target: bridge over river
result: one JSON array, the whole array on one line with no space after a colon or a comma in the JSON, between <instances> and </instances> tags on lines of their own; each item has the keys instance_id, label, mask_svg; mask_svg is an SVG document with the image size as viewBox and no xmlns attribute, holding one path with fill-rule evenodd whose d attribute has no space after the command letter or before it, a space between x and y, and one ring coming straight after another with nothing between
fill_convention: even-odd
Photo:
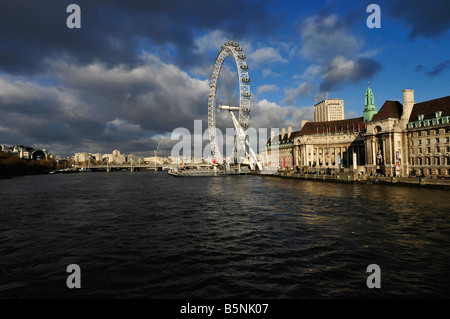
<instances>
[{"instance_id":1,"label":"bridge over river","mask_svg":"<svg viewBox=\"0 0 450 319\"><path fill-rule=\"evenodd\" d=\"M87 166L75 165L73 169L80 171L127 171L152 170L159 171L164 170L168 170L175 166L175 164L141 164L135 163L131 164L127 163L125 164L113 164L91 165Z\"/></svg>"},{"instance_id":2,"label":"bridge over river","mask_svg":"<svg viewBox=\"0 0 450 319\"><path fill-rule=\"evenodd\" d=\"M180 165L176 163L158 164L149 164L141 163L143 164L133 163L127 163L125 164L112 164L90 165L86 167L85 165L76 165L72 168L65 171L81 171L79 172L86 171L129 171L152 170L156 171L169 170L175 168ZM189 163L184 166L201 167L209 167L211 164L201 163ZM56 172L62 172L65 170L59 170Z\"/></svg>"}]
</instances>

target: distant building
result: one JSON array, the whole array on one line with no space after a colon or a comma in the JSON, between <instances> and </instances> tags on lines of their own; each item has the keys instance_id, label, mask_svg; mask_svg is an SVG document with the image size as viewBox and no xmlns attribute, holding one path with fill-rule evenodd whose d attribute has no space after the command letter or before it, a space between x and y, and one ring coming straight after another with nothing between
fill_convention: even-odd
<instances>
[{"instance_id":1,"label":"distant building","mask_svg":"<svg viewBox=\"0 0 450 319\"><path fill-rule=\"evenodd\" d=\"M100 153L92 153L91 156L92 159L97 162L101 162L103 158L103 155Z\"/></svg>"},{"instance_id":2,"label":"distant building","mask_svg":"<svg viewBox=\"0 0 450 319\"><path fill-rule=\"evenodd\" d=\"M340 120L344 120L344 101L339 99L325 99L315 105L314 112L314 122L320 122Z\"/></svg>"},{"instance_id":3,"label":"distant building","mask_svg":"<svg viewBox=\"0 0 450 319\"><path fill-rule=\"evenodd\" d=\"M29 160L40 160L48 158L52 158L52 156L48 151L47 149L34 149L33 147L15 144L14 146L10 147L6 146L8 145L2 144L0 150L3 152L17 155L19 158Z\"/></svg>"},{"instance_id":4,"label":"distant building","mask_svg":"<svg viewBox=\"0 0 450 319\"><path fill-rule=\"evenodd\" d=\"M89 162L90 160L90 154L88 153L82 152L84 153L75 153L74 158L75 163L82 163Z\"/></svg>"},{"instance_id":5,"label":"distant building","mask_svg":"<svg viewBox=\"0 0 450 319\"><path fill-rule=\"evenodd\" d=\"M125 155L121 154L119 150L114 150L112 154L103 154L103 159L108 161L110 163L121 164L126 162L126 158Z\"/></svg>"},{"instance_id":6,"label":"distant building","mask_svg":"<svg viewBox=\"0 0 450 319\"><path fill-rule=\"evenodd\" d=\"M163 164L163 163L168 161L168 159L163 157L153 156L149 157L146 157L144 158L144 162L148 164Z\"/></svg>"}]
</instances>

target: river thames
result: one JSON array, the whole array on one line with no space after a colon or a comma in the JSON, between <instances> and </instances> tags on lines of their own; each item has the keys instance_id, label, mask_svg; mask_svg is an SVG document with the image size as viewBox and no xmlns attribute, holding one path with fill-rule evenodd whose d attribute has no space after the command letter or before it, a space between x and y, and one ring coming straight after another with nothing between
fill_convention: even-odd
<instances>
[{"instance_id":1,"label":"river thames","mask_svg":"<svg viewBox=\"0 0 450 319\"><path fill-rule=\"evenodd\" d=\"M410 187L357 184L342 184L259 176L236 176L177 178L162 172L91 172L71 174L25 176L0 181L0 297L7 298L282 298L290 299L319 298L450 298L450 207L448 191ZM368 277L367 266L375 263L381 268L381 288L369 289L366 283ZM69 275L66 271L69 264L77 264L81 271L81 288L68 289L66 282Z\"/></svg>"}]
</instances>

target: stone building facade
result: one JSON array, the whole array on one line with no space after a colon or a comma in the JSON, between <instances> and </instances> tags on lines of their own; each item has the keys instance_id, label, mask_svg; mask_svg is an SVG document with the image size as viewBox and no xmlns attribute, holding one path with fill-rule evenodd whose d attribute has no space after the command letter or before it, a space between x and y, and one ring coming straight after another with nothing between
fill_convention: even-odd
<instances>
[{"instance_id":1,"label":"stone building facade","mask_svg":"<svg viewBox=\"0 0 450 319\"><path fill-rule=\"evenodd\" d=\"M414 103L414 90L403 90L403 105L397 101L386 101L380 109L378 113L374 115L371 121L367 123L367 130L365 138L367 158L366 173L371 175L375 175L379 174L387 176L406 176L407 172L405 165L405 154L408 154L406 128Z\"/></svg>"},{"instance_id":2,"label":"stone building facade","mask_svg":"<svg viewBox=\"0 0 450 319\"><path fill-rule=\"evenodd\" d=\"M405 166L409 175L430 176L450 176L450 96L415 104L408 121L406 132L408 143L408 151Z\"/></svg>"},{"instance_id":3,"label":"stone building facade","mask_svg":"<svg viewBox=\"0 0 450 319\"><path fill-rule=\"evenodd\" d=\"M450 177L450 96L418 103L414 103L414 91L409 89L403 90L403 104L398 101L387 100L377 113L374 103L372 91L368 88L366 95L365 111L371 111L366 113L364 117L333 121L311 122L302 121L302 125L299 131L292 132L292 128L288 128L288 133L283 129L277 140L272 138L268 143L269 151L272 141L278 146L280 169L297 169L304 171L334 171L343 170L372 175L395 176L405 176Z\"/></svg>"},{"instance_id":4,"label":"stone building facade","mask_svg":"<svg viewBox=\"0 0 450 319\"><path fill-rule=\"evenodd\" d=\"M288 126L287 133L285 128L282 128L280 133L276 139L273 135L268 141L267 144L267 157L271 157L271 152L275 149L277 150L279 158L278 161L278 167L281 169L294 169L294 157L293 151L294 139L298 132L292 133L292 126Z\"/></svg>"},{"instance_id":5,"label":"stone building facade","mask_svg":"<svg viewBox=\"0 0 450 319\"><path fill-rule=\"evenodd\" d=\"M335 171L340 169L349 168L356 171L364 170L365 158L364 135L366 126L362 117L338 121L318 122L309 122L305 123L299 132L295 134L294 146L292 151L294 155L294 164L304 171L312 168L320 170Z\"/></svg>"}]
</instances>

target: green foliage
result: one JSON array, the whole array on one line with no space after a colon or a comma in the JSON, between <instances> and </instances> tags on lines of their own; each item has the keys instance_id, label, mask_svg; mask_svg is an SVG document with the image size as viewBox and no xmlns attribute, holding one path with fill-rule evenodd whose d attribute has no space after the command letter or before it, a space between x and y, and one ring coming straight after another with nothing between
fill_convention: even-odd
<instances>
[{"instance_id":1,"label":"green foliage","mask_svg":"<svg viewBox=\"0 0 450 319\"><path fill-rule=\"evenodd\" d=\"M56 169L56 162L52 159L44 159L39 161L33 160L26 160L18 158L16 155L8 154L0 152L0 176L15 176L33 174L40 174L47 173L52 170Z\"/></svg>"}]
</instances>

